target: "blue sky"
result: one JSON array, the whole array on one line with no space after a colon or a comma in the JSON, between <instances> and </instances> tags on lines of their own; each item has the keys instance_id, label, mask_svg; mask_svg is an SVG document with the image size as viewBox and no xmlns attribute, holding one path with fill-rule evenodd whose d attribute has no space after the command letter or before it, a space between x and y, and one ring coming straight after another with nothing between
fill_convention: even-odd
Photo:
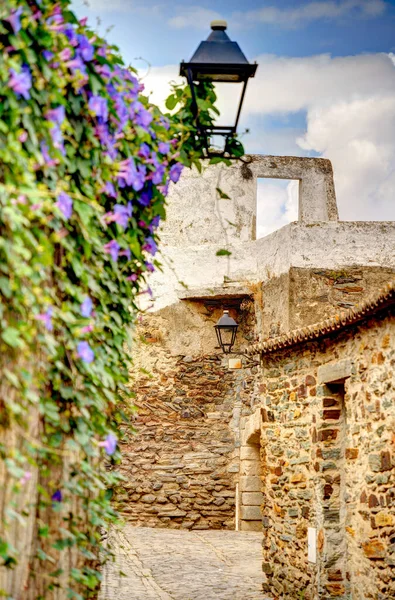
<instances>
[{"instance_id":1,"label":"blue sky","mask_svg":"<svg viewBox=\"0 0 395 600\"><path fill-rule=\"evenodd\" d=\"M227 19L229 36L238 42L249 59L259 61L257 77L249 85L240 128L248 127L251 133L243 139L247 151L268 154L286 154L329 157L333 162L340 215L343 219L366 220L370 219L395 220L395 16L395 0L243 0L183 0L88 0L89 6L82 0L74 0L74 8L79 16L88 16L90 24L96 28L96 20L100 19L99 31L111 42L118 45L126 63L140 67L143 77L147 71L145 60L151 65L148 76L144 79L147 91L153 91L152 99L160 104L168 91L167 81L177 76L178 64L181 59L188 60L198 45L209 33L209 23L213 18ZM258 220L261 224L260 235L265 234L297 216L295 186L283 184L276 190L272 182L262 181L259 188Z\"/></svg>"},{"instance_id":2,"label":"blue sky","mask_svg":"<svg viewBox=\"0 0 395 600\"><path fill-rule=\"evenodd\" d=\"M93 23L98 16L102 22L101 31L112 25L113 31L107 36L111 41L118 44L126 60L132 61L135 57L142 56L151 63L159 66L178 62L183 58L188 59L200 41L208 35L210 19L215 17L215 13L228 21L230 36L236 39L250 58L265 53L292 56L306 56L327 52L335 56L367 52L386 52L395 51L395 1L368 0L364 2L349 2L345 1L329 2L322 1L313 2L277 0L272 2L263 2L259 0L243 0L241 12L239 0L190 1L176 2L148 0L141 2L134 0L88 0L89 8L80 0L73 2L79 15L88 15ZM252 16L247 20L246 15L272 7L277 9L277 15L267 15L260 21ZM324 11L328 16L314 15L314 6L319 5L333 5L333 10ZM175 22L185 16L185 26ZM244 16L244 23L240 23L240 14ZM192 19L199 12L199 19ZM299 9L299 15L294 12ZM290 18L287 24L287 14Z\"/></svg>"}]
</instances>

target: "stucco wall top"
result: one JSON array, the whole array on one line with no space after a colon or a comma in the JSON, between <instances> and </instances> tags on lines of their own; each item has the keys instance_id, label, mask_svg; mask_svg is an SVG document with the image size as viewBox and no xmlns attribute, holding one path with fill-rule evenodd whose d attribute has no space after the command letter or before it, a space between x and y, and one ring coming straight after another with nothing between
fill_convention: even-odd
<instances>
[{"instance_id":1,"label":"stucco wall top","mask_svg":"<svg viewBox=\"0 0 395 600\"><path fill-rule=\"evenodd\" d=\"M178 301L180 294L188 289L188 295L193 296L194 290L215 288L234 281L244 288L259 281L264 281L288 272L291 267L334 269L351 266L372 266L395 267L395 222L328 222L309 225L299 222L294 222L261 239L248 241L234 241L226 246L231 253L229 257L216 255L217 250L223 247L221 243L201 244L191 245L187 247L165 246L162 251L163 272L156 272L150 280L156 299L155 307L159 308Z\"/></svg>"},{"instance_id":2,"label":"stucco wall top","mask_svg":"<svg viewBox=\"0 0 395 600\"><path fill-rule=\"evenodd\" d=\"M179 183L171 188L168 200L167 219L161 228L163 272L155 272L149 280L155 296L155 310L176 302L181 298L198 296L203 292L207 296L211 289L232 285L237 288L250 289L253 284L288 272L291 267L334 269L351 266L374 266L395 267L395 222L339 222L338 217L331 162L326 159L251 155L245 164L235 163L228 167L221 165L207 166L201 175L195 170L186 170ZM300 179L298 221L285 226L264 238L255 240L257 180L260 177ZM217 251L223 249L230 251L230 256L216 256ZM229 198L220 198L215 188L220 188Z\"/></svg>"}]
</instances>

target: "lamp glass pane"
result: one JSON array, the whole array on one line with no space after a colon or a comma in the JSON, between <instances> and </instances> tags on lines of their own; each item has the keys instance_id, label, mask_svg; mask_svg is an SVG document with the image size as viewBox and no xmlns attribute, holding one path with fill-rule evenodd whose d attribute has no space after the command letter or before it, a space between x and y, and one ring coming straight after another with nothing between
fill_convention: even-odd
<instances>
[{"instance_id":1,"label":"lamp glass pane","mask_svg":"<svg viewBox=\"0 0 395 600\"><path fill-rule=\"evenodd\" d=\"M244 83L231 84L220 82L214 84L216 95L217 93L217 107L220 112L220 116L216 118L215 123L216 126L234 126L240 102L242 90L244 85Z\"/></svg>"},{"instance_id":2,"label":"lamp glass pane","mask_svg":"<svg viewBox=\"0 0 395 600\"><path fill-rule=\"evenodd\" d=\"M218 340L221 347L223 351L227 353L231 351L233 345L234 345L237 329L237 327L220 327L222 326L216 328Z\"/></svg>"}]
</instances>

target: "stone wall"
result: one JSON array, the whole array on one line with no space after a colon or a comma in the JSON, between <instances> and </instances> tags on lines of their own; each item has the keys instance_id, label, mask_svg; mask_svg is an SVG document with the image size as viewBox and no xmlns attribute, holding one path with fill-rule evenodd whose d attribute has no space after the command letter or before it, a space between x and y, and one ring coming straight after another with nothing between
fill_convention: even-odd
<instances>
[{"instance_id":1,"label":"stone wall","mask_svg":"<svg viewBox=\"0 0 395 600\"><path fill-rule=\"evenodd\" d=\"M350 265L332 269L291 267L287 273L277 277L273 277L262 284L261 299L256 294L257 310L261 315L259 322L259 328L261 340L271 337L275 337L291 330L316 323L347 309L355 307L377 290L382 288L387 282L395 278L395 267L359 266Z\"/></svg>"},{"instance_id":2,"label":"stone wall","mask_svg":"<svg viewBox=\"0 0 395 600\"><path fill-rule=\"evenodd\" d=\"M266 591L276 597L293 600L303 593L305 598L325 600L336 598L359 600L387 600L395 597L395 581L393 577L395 562L395 503L394 480L395 400L395 316L388 313L387 312L324 338L263 356L260 391L261 395L261 475L263 487L264 570L268 577ZM308 562L307 532L309 527L316 530L317 562Z\"/></svg>"},{"instance_id":3,"label":"stone wall","mask_svg":"<svg viewBox=\"0 0 395 600\"><path fill-rule=\"evenodd\" d=\"M221 309L207 308L201 303L186 302L144 317L137 334L145 339L132 353L138 357L132 377L132 386L138 411L135 423L136 435L122 445L123 459L121 470L127 480L117 494L116 505L129 521L137 525L160 527L204 529L234 529L236 485L239 472L239 424L244 405L249 407L256 367L233 371L228 369L228 360L216 348L216 339L213 325L222 313ZM239 344L245 343L254 323L253 308L248 305L246 310L239 312L240 331L238 336Z\"/></svg>"}]
</instances>

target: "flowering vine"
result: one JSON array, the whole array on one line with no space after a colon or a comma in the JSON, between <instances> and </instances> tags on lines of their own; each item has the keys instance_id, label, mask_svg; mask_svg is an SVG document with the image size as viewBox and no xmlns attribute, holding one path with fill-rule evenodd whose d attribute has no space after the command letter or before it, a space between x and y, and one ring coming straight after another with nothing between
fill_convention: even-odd
<instances>
[{"instance_id":1,"label":"flowering vine","mask_svg":"<svg viewBox=\"0 0 395 600\"><path fill-rule=\"evenodd\" d=\"M121 459L117 443L121 424L129 424L130 400L128 380L130 330L138 311L137 298L140 293L151 293L146 278L157 266L158 227L165 214L165 202L170 183L177 183L185 166L200 165L203 147L194 128L189 89L176 87L167 106L178 111L167 117L143 95L144 90L133 69L125 68L116 50L88 28L85 19L78 21L66 0L5 0L0 7L0 474L2 478L0 544L0 597L50 598L54 589L64 588L67 598L94 598L101 581L100 564L107 556L99 531L118 519L111 505L111 491L121 480L116 471L103 469L103 455L115 464ZM17 589L8 590L5 569L17 565L20 557L9 536L15 522L24 523L31 511L35 510L35 529L27 567ZM215 93L207 83L198 86L202 122L208 122L215 112ZM67 571L62 557L73 548L74 564ZM14 499L23 492L26 498L22 503ZM234 155L241 154L236 141Z\"/></svg>"}]
</instances>

